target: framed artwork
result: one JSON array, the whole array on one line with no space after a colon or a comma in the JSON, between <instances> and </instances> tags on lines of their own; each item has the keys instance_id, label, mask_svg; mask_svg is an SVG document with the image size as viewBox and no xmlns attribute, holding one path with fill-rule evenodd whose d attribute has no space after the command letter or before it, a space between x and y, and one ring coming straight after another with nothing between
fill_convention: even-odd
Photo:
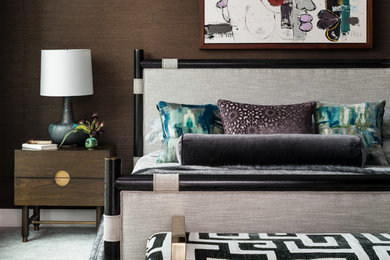
<instances>
[{"instance_id":1,"label":"framed artwork","mask_svg":"<svg viewBox=\"0 0 390 260\"><path fill-rule=\"evenodd\" d=\"M346 48L372 48L372 0L200 0L200 49L283 49Z\"/></svg>"}]
</instances>

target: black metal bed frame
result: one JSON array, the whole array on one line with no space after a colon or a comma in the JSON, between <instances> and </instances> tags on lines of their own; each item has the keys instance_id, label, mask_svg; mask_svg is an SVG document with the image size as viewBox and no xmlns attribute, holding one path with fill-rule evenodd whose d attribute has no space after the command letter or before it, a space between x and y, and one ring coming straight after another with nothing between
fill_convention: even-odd
<instances>
[{"instance_id":1,"label":"black metal bed frame","mask_svg":"<svg viewBox=\"0 0 390 260\"><path fill-rule=\"evenodd\" d=\"M216 176L208 175L184 175L179 177L179 191L293 191L390 191L390 175L373 175L369 176L355 175L319 175L315 176L289 175L220 175ZM182 60L178 59L178 68L309 68L390 68L390 59L363 60L361 59L337 60L330 59L316 60L311 59L297 60L216 60ZM153 191L153 176L143 175L121 176L121 158L114 157L105 159L105 215L110 216L120 215L120 202L119 193L126 190L139 191ZM143 94L134 94L134 156L139 157L143 155ZM134 51L134 79L143 79L143 68L162 68L162 59L144 60L144 51L139 49ZM104 241L105 259L120 259L120 241L109 242Z\"/></svg>"}]
</instances>

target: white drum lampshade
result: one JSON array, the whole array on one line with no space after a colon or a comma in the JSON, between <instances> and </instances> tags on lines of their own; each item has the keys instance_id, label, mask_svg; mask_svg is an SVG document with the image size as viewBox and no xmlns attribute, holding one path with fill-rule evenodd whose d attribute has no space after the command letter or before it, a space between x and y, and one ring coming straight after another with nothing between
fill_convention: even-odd
<instances>
[{"instance_id":1,"label":"white drum lampshade","mask_svg":"<svg viewBox=\"0 0 390 260\"><path fill-rule=\"evenodd\" d=\"M41 50L41 85L40 94L43 96L54 96L59 97L78 96L93 95L93 89L92 66L91 54L91 50L87 49L70 49L66 50Z\"/></svg>"},{"instance_id":2,"label":"white drum lampshade","mask_svg":"<svg viewBox=\"0 0 390 260\"><path fill-rule=\"evenodd\" d=\"M93 95L93 85L92 68L91 49L66 49L62 50L41 50L41 69L40 96L60 97L64 97L64 107L62 121L58 123L51 123L49 126L49 135L54 143L60 143L67 132L71 131L76 125L73 116L71 96L80 96ZM66 140L64 144L82 144L88 136L80 131L70 135Z\"/></svg>"}]
</instances>

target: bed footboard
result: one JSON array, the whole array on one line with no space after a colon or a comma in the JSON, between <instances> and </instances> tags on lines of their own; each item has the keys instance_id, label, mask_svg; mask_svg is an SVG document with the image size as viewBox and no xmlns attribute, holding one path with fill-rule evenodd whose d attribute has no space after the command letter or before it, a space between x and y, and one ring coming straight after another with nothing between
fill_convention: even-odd
<instances>
[{"instance_id":1,"label":"bed footboard","mask_svg":"<svg viewBox=\"0 0 390 260\"><path fill-rule=\"evenodd\" d=\"M122 239L121 252L123 259L132 259L139 260L144 259L147 239L154 233L171 231L171 217L181 215L186 217L186 229L190 232L233 233L370 233L386 233L390 231L390 220L388 216L390 207L390 192L356 192L342 191L338 192L288 191L201 191L165 192L151 191L121 191L122 209Z\"/></svg>"},{"instance_id":2,"label":"bed footboard","mask_svg":"<svg viewBox=\"0 0 390 260\"><path fill-rule=\"evenodd\" d=\"M231 232L246 232L287 233L301 232L305 233L324 232L382 233L390 231L390 220L388 216L390 208L390 176L386 175L346 175L328 176L324 175L312 176L261 175L251 176L190 176L171 176L167 174L160 176L120 175L121 163L120 158L106 158L105 203L105 259L144 259L147 239L154 233L167 231L171 229L172 216L186 216L186 227L189 231L222 233Z\"/></svg>"}]
</instances>

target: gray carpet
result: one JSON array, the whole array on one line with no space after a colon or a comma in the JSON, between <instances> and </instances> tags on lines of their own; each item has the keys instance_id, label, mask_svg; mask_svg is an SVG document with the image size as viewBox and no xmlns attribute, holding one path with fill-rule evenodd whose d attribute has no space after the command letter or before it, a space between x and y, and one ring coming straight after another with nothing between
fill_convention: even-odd
<instances>
[{"instance_id":1,"label":"gray carpet","mask_svg":"<svg viewBox=\"0 0 390 260\"><path fill-rule=\"evenodd\" d=\"M34 231L31 226L30 231L29 240L26 244L22 242L21 233L21 228L3 227L0 230L0 259L5 260L9 259L16 260L22 259L25 260L36 259L43 260L48 259L52 260L54 259L65 260L89 259L90 254L93 243L96 236L96 229L93 227L41 227L39 231Z\"/></svg>"}]
</instances>

